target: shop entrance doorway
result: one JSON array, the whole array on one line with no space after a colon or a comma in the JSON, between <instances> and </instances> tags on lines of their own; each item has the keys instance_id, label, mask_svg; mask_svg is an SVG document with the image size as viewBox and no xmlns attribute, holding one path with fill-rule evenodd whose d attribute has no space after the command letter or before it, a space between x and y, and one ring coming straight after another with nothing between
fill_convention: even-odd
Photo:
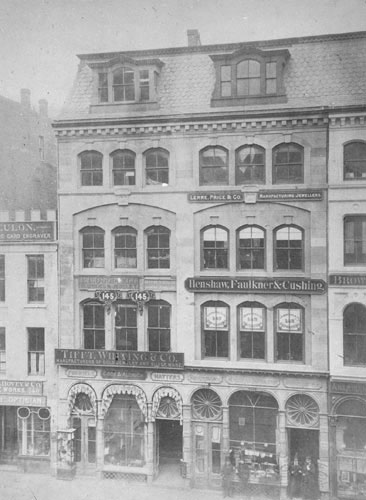
<instances>
[{"instance_id":1,"label":"shop entrance doorway","mask_svg":"<svg viewBox=\"0 0 366 500\"><path fill-rule=\"evenodd\" d=\"M0 463L10 464L15 463L18 455L18 443L17 420L17 407L5 406L0 406Z\"/></svg>"},{"instance_id":2,"label":"shop entrance doorway","mask_svg":"<svg viewBox=\"0 0 366 500\"><path fill-rule=\"evenodd\" d=\"M177 484L181 479L181 464L183 444L183 428L179 420L156 419L155 430L155 464L156 478L158 483L167 484Z\"/></svg>"},{"instance_id":3,"label":"shop entrance doorway","mask_svg":"<svg viewBox=\"0 0 366 500\"><path fill-rule=\"evenodd\" d=\"M96 462L96 426L94 417L86 416L72 416L72 426L75 430L74 439L74 444L75 462L79 473L94 473Z\"/></svg>"},{"instance_id":4,"label":"shop entrance doorway","mask_svg":"<svg viewBox=\"0 0 366 500\"><path fill-rule=\"evenodd\" d=\"M314 473L311 480L315 486L310 486L317 490L318 486L318 476L319 474L317 465L319 456L319 431L317 430L294 428L289 428L288 431L289 453L289 476L288 480L289 488L289 493L291 498L300 497L302 493L304 478L304 472L307 466L306 460L309 456L314 467Z\"/></svg>"}]
</instances>

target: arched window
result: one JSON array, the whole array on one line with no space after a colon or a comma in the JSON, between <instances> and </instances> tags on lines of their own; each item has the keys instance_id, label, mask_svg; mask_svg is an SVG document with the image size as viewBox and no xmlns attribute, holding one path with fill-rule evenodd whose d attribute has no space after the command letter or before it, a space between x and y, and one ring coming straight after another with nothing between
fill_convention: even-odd
<instances>
[{"instance_id":1,"label":"arched window","mask_svg":"<svg viewBox=\"0 0 366 500\"><path fill-rule=\"evenodd\" d=\"M207 388L202 388L204 389L199 389L193 394L191 399L192 407L192 418L195 420L222 420L222 403L220 398L216 392L211 389Z\"/></svg>"},{"instance_id":2,"label":"arched window","mask_svg":"<svg viewBox=\"0 0 366 500\"><path fill-rule=\"evenodd\" d=\"M115 304L115 345L117 350L130 350L137 351L137 307L136 303L129 301L120 301Z\"/></svg>"},{"instance_id":3,"label":"arched window","mask_svg":"<svg viewBox=\"0 0 366 500\"><path fill-rule=\"evenodd\" d=\"M169 153L165 150L157 148L159 149L152 149L146 152L145 153L145 162L146 184L149 185L169 185Z\"/></svg>"},{"instance_id":4,"label":"arched window","mask_svg":"<svg viewBox=\"0 0 366 500\"><path fill-rule=\"evenodd\" d=\"M248 59L241 62L237 64L237 95L240 96L259 95L261 92L261 66L259 62L255 60Z\"/></svg>"},{"instance_id":5,"label":"arched window","mask_svg":"<svg viewBox=\"0 0 366 500\"><path fill-rule=\"evenodd\" d=\"M113 72L113 99L115 102L124 101L131 101L135 100L135 93L134 72L133 68L123 67L118 69Z\"/></svg>"},{"instance_id":6,"label":"arched window","mask_svg":"<svg viewBox=\"0 0 366 500\"><path fill-rule=\"evenodd\" d=\"M111 153L112 163L113 185L116 186L131 185L135 185L135 155L132 151L126 150L121 150Z\"/></svg>"},{"instance_id":7,"label":"arched window","mask_svg":"<svg viewBox=\"0 0 366 500\"><path fill-rule=\"evenodd\" d=\"M354 398L350 398L340 403L336 410L337 444L338 453L354 451L364 453L366 445L366 401ZM354 478L351 484L353 483L355 490L357 487Z\"/></svg>"},{"instance_id":8,"label":"arched window","mask_svg":"<svg viewBox=\"0 0 366 500\"><path fill-rule=\"evenodd\" d=\"M82 186L103 186L103 155L96 151L87 151L80 153L79 158L80 163L81 181Z\"/></svg>"},{"instance_id":9,"label":"arched window","mask_svg":"<svg viewBox=\"0 0 366 500\"><path fill-rule=\"evenodd\" d=\"M343 315L343 329L344 351L344 365L366 365L366 308L364 305L357 303L351 303L345 309Z\"/></svg>"},{"instance_id":10,"label":"arched window","mask_svg":"<svg viewBox=\"0 0 366 500\"><path fill-rule=\"evenodd\" d=\"M226 303L219 301L210 301L205 303L201 307L202 321L202 335L203 357L220 357L227 358L229 354L229 307Z\"/></svg>"},{"instance_id":11,"label":"arched window","mask_svg":"<svg viewBox=\"0 0 366 500\"><path fill-rule=\"evenodd\" d=\"M252 453L261 452L265 456L259 455L268 463L276 464L276 434L278 407L276 400L270 395L262 392L236 391L229 399L229 418L230 448L235 449L240 449L240 453L245 456L240 457L244 462L246 458L250 463L253 458Z\"/></svg>"},{"instance_id":12,"label":"arched window","mask_svg":"<svg viewBox=\"0 0 366 500\"><path fill-rule=\"evenodd\" d=\"M114 268L137 268L137 231L133 228L129 226L121 226L113 229L114 245Z\"/></svg>"},{"instance_id":13,"label":"arched window","mask_svg":"<svg viewBox=\"0 0 366 500\"><path fill-rule=\"evenodd\" d=\"M82 242L82 252L83 268L104 268L104 232L101 228L93 226L89 226L91 227L86 227L81 230Z\"/></svg>"},{"instance_id":14,"label":"arched window","mask_svg":"<svg viewBox=\"0 0 366 500\"><path fill-rule=\"evenodd\" d=\"M201 185L228 185L228 151L222 147L216 146L212 146L201 150L199 154L200 182Z\"/></svg>"},{"instance_id":15,"label":"arched window","mask_svg":"<svg viewBox=\"0 0 366 500\"><path fill-rule=\"evenodd\" d=\"M202 264L204 269L228 269L228 231L225 229L218 226L212 226L202 230Z\"/></svg>"},{"instance_id":16,"label":"arched window","mask_svg":"<svg viewBox=\"0 0 366 500\"><path fill-rule=\"evenodd\" d=\"M136 400L135 396L127 394L115 394L104 419L104 463L116 466L123 466L142 467L145 463L144 459L145 451L145 442L144 437L145 433L144 416Z\"/></svg>"},{"instance_id":17,"label":"arched window","mask_svg":"<svg viewBox=\"0 0 366 500\"><path fill-rule=\"evenodd\" d=\"M147 303L148 313L148 337L149 351L170 351L170 324L171 308L170 304L162 300L153 300Z\"/></svg>"},{"instance_id":18,"label":"arched window","mask_svg":"<svg viewBox=\"0 0 366 500\"><path fill-rule=\"evenodd\" d=\"M162 268L166 269L170 267L170 230L163 226L155 226L148 228L145 232L147 240L147 267L150 269Z\"/></svg>"},{"instance_id":19,"label":"arched window","mask_svg":"<svg viewBox=\"0 0 366 500\"><path fill-rule=\"evenodd\" d=\"M263 229L257 226L246 226L238 231L237 238L238 236L238 255L237 253L238 261L238 269L264 269L265 265L265 233Z\"/></svg>"},{"instance_id":20,"label":"arched window","mask_svg":"<svg viewBox=\"0 0 366 500\"><path fill-rule=\"evenodd\" d=\"M362 215L353 215L344 217L344 264L349 265L366 266L366 216Z\"/></svg>"},{"instance_id":21,"label":"arched window","mask_svg":"<svg viewBox=\"0 0 366 500\"><path fill-rule=\"evenodd\" d=\"M304 151L302 146L294 143L284 143L277 146L273 150L273 184L290 183L304 183Z\"/></svg>"},{"instance_id":22,"label":"arched window","mask_svg":"<svg viewBox=\"0 0 366 500\"><path fill-rule=\"evenodd\" d=\"M105 349L105 310L104 305L96 301L91 301L83 304L83 327L84 349Z\"/></svg>"},{"instance_id":23,"label":"arched window","mask_svg":"<svg viewBox=\"0 0 366 500\"><path fill-rule=\"evenodd\" d=\"M347 180L362 179L366 180L366 143L359 141L354 141L344 146L344 179Z\"/></svg>"},{"instance_id":24,"label":"arched window","mask_svg":"<svg viewBox=\"0 0 366 500\"><path fill-rule=\"evenodd\" d=\"M251 184L265 184L265 152L264 148L254 145L248 145L243 147L242 147L236 151L236 163L235 167L236 185Z\"/></svg>"},{"instance_id":25,"label":"arched window","mask_svg":"<svg viewBox=\"0 0 366 500\"><path fill-rule=\"evenodd\" d=\"M283 226L275 230L274 234L275 254L275 268L279 270L299 270L303 269L304 256L303 255L303 231L295 226L287 225L289 226Z\"/></svg>"},{"instance_id":26,"label":"arched window","mask_svg":"<svg viewBox=\"0 0 366 500\"><path fill-rule=\"evenodd\" d=\"M265 359L265 342L266 320L266 311L264 306L257 302L245 302L238 307L239 340L240 344L240 357L250 359Z\"/></svg>"},{"instance_id":27,"label":"arched window","mask_svg":"<svg viewBox=\"0 0 366 500\"><path fill-rule=\"evenodd\" d=\"M277 353L276 357L278 361L303 361L304 357L304 309L296 303L282 303L275 307L275 329L276 335Z\"/></svg>"}]
</instances>

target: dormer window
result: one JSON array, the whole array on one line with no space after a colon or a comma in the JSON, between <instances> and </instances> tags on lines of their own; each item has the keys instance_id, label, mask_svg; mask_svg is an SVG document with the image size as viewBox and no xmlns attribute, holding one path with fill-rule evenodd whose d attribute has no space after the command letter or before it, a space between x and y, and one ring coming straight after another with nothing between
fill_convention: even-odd
<instances>
[{"instance_id":1,"label":"dormer window","mask_svg":"<svg viewBox=\"0 0 366 500\"><path fill-rule=\"evenodd\" d=\"M283 73L285 64L289 56L288 50L263 51L252 47L247 47L231 54L214 55L210 56L214 63L216 71L216 83L211 103L214 106L227 106L239 104L260 104L275 102L285 102L286 100L283 82Z\"/></svg>"},{"instance_id":2,"label":"dormer window","mask_svg":"<svg viewBox=\"0 0 366 500\"><path fill-rule=\"evenodd\" d=\"M90 62L89 65L95 72L95 84L97 88L95 90L95 100L94 104L122 103L147 103L156 102L156 89L157 77L163 64L159 59L136 60L126 56L122 55L103 62Z\"/></svg>"}]
</instances>

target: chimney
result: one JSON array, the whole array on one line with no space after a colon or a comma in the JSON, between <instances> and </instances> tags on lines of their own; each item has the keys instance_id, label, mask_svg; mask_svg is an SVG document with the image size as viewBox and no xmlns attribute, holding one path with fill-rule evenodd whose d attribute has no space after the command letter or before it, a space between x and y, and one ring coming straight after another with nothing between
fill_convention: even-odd
<instances>
[{"instance_id":1,"label":"chimney","mask_svg":"<svg viewBox=\"0 0 366 500\"><path fill-rule=\"evenodd\" d=\"M39 112L40 116L44 118L48 118L48 102L46 99L43 99L39 100Z\"/></svg>"},{"instance_id":2,"label":"chimney","mask_svg":"<svg viewBox=\"0 0 366 500\"><path fill-rule=\"evenodd\" d=\"M20 99L21 104L24 108L29 109L31 108L31 93L29 89L28 89L23 88L20 92L21 101Z\"/></svg>"},{"instance_id":3,"label":"chimney","mask_svg":"<svg viewBox=\"0 0 366 500\"><path fill-rule=\"evenodd\" d=\"M200 46L201 44L200 35L198 30L196 29L189 29L191 30L187 30L188 44L189 47Z\"/></svg>"}]
</instances>

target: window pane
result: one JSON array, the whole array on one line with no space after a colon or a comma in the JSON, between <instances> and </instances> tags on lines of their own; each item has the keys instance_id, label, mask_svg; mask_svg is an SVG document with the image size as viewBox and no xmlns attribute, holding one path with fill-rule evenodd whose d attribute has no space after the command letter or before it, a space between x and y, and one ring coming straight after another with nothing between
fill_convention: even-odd
<instances>
[{"instance_id":1,"label":"window pane","mask_svg":"<svg viewBox=\"0 0 366 500\"><path fill-rule=\"evenodd\" d=\"M221 66L221 81L223 82L227 82L231 81L231 66Z\"/></svg>"}]
</instances>

